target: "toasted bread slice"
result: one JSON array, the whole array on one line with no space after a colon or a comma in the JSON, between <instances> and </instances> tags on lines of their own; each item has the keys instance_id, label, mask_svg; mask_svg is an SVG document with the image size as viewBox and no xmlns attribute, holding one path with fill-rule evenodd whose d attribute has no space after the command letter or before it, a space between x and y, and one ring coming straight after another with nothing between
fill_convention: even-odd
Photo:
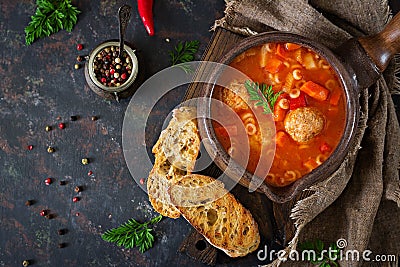
<instances>
[{"instance_id":1,"label":"toasted bread slice","mask_svg":"<svg viewBox=\"0 0 400 267\"><path fill-rule=\"evenodd\" d=\"M224 189L223 183L210 177L195 174L185 176L170 187L168 191L172 202L180 212L184 218L214 246L222 250L231 257L237 257L244 256L254 251L258 248L260 241L260 237L257 224L249 211L238 202L235 197Z\"/></svg>"},{"instance_id":2,"label":"toasted bread slice","mask_svg":"<svg viewBox=\"0 0 400 267\"><path fill-rule=\"evenodd\" d=\"M178 218L181 214L171 203L167 190L170 184L180 180L184 176L189 173L194 169L195 163L200 147L200 139L198 134L197 123L195 119L197 109L188 107L181 107L173 111L173 116L166 129L162 131L158 140L151 151L155 154L155 163L149 175L147 182L147 188L150 201L155 210L164 216L172 218Z\"/></svg>"}]
</instances>

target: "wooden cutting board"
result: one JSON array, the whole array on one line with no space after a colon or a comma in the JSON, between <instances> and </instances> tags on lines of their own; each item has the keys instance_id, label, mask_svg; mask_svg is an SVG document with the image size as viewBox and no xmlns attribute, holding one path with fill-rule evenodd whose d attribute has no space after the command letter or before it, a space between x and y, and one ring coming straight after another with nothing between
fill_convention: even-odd
<instances>
[{"instance_id":1,"label":"wooden cutting board","mask_svg":"<svg viewBox=\"0 0 400 267\"><path fill-rule=\"evenodd\" d=\"M259 249L263 249L266 244L269 249L281 249L293 237L294 231L294 227L292 222L289 217L290 211L298 199L305 197L300 195L291 201L283 204L274 203L261 193L249 193L247 188L238 185L231 191L243 205L250 210L258 223L261 236L261 241ZM218 263L229 263L229 265L245 266L263 264L267 264L267 261L259 261L257 258L257 251L243 258L237 259L231 259L221 251L216 249L212 246L199 234L194 230L184 241L179 250L191 257L209 265L214 265ZM215 31L202 58L203 61L218 61L225 53L239 42L245 38L245 37L219 27ZM188 88L185 95L184 100L198 97L201 90L202 83L191 83ZM200 173L211 176L216 177L222 173L216 165L212 165Z\"/></svg>"}]
</instances>

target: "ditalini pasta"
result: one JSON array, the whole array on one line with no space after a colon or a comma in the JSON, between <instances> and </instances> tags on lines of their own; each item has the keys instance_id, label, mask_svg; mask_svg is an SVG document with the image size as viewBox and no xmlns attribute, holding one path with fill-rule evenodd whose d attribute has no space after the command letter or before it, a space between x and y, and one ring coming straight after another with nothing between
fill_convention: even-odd
<instances>
[{"instance_id":1,"label":"ditalini pasta","mask_svg":"<svg viewBox=\"0 0 400 267\"><path fill-rule=\"evenodd\" d=\"M250 49L239 55L230 65L246 74L252 81L272 87L273 93L282 92L271 108L276 131L275 138L275 154L273 149L265 148L267 142L261 136L259 116L255 116L253 108L259 108L249 94L244 85L244 81L232 81L228 88L218 87L214 90L214 97L228 105L238 116L243 123L244 135L226 128L232 127L229 123L223 127L218 123L213 123L215 132L220 143L234 160L245 156L240 145L248 142L249 148L247 170L254 173L259 164L263 164L260 159L261 152L273 158L272 166L264 175L266 182L277 187L285 186L299 179L319 166L330 156L338 144L344 131L345 119L345 99L341 83L333 69L324 58L308 48L292 43L267 43ZM235 133L238 136L229 136L228 132ZM223 120L230 121L226 115Z\"/></svg>"}]
</instances>

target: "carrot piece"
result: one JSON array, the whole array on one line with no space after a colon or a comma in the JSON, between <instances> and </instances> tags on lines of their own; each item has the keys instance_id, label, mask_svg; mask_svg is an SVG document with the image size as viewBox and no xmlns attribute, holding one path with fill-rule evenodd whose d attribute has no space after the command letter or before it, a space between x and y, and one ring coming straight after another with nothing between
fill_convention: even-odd
<instances>
[{"instance_id":1,"label":"carrot piece","mask_svg":"<svg viewBox=\"0 0 400 267\"><path fill-rule=\"evenodd\" d=\"M287 143L289 140L289 136L283 131L278 131L276 134L275 138L276 142L276 145L280 147L284 147Z\"/></svg>"},{"instance_id":2,"label":"carrot piece","mask_svg":"<svg viewBox=\"0 0 400 267\"><path fill-rule=\"evenodd\" d=\"M283 59L287 59L289 57L289 53L284 47L282 44L278 44L277 47L276 51L276 55L277 55L283 58Z\"/></svg>"},{"instance_id":3,"label":"carrot piece","mask_svg":"<svg viewBox=\"0 0 400 267\"><path fill-rule=\"evenodd\" d=\"M297 49L301 47L300 45L293 43L287 43L286 42L285 47L288 51L292 51Z\"/></svg>"},{"instance_id":4,"label":"carrot piece","mask_svg":"<svg viewBox=\"0 0 400 267\"><path fill-rule=\"evenodd\" d=\"M318 84L311 81L307 81L307 82L303 84L300 88L301 92L302 91L311 97L315 99L320 101L324 101L328 98L330 91L322 86Z\"/></svg>"},{"instance_id":5,"label":"carrot piece","mask_svg":"<svg viewBox=\"0 0 400 267\"><path fill-rule=\"evenodd\" d=\"M283 62L280 60L276 58L272 58L266 62L265 68L268 72L272 73L276 73L280 71L283 65Z\"/></svg>"},{"instance_id":6,"label":"carrot piece","mask_svg":"<svg viewBox=\"0 0 400 267\"><path fill-rule=\"evenodd\" d=\"M330 97L329 102L331 105L336 106L337 106L339 102L341 97L341 93L339 88L337 88L333 90Z\"/></svg>"},{"instance_id":7,"label":"carrot piece","mask_svg":"<svg viewBox=\"0 0 400 267\"><path fill-rule=\"evenodd\" d=\"M274 110L273 113L274 121L278 122L283 121L286 115L286 112L287 110L281 108L279 105L275 104Z\"/></svg>"}]
</instances>

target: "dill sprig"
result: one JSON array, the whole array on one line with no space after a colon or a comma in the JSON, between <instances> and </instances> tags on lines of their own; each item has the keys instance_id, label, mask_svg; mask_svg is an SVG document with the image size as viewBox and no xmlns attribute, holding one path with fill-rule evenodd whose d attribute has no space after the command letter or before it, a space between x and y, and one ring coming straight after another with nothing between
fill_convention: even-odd
<instances>
[{"instance_id":1,"label":"dill sprig","mask_svg":"<svg viewBox=\"0 0 400 267\"><path fill-rule=\"evenodd\" d=\"M31 20L28 25L25 29L25 40L27 45L31 44L36 40L52 34L64 29L67 31L71 32L73 28L77 21L77 15L81 12L71 4L71 0L36 0L37 8L35 14L31 16Z\"/></svg>"},{"instance_id":2,"label":"dill sprig","mask_svg":"<svg viewBox=\"0 0 400 267\"><path fill-rule=\"evenodd\" d=\"M179 64L178 67L182 68L186 73L189 73L193 71L187 64L181 64L182 63L186 63L194 60L195 56L195 55L198 51L199 47L199 43L200 44L198 40L192 40L194 41L178 42L178 43L174 48L174 50L170 51L169 54L172 66L173 65L175 65Z\"/></svg>"},{"instance_id":3,"label":"dill sprig","mask_svg":"<svg viewBox=\"0 0 400 267\"><path fill-rule=\"evenodd\" d=\"M160 215L144 223L140 223L133 219L128 220L128 221L116 228L108 230L102 235L102 239L106 241L115 243L119 246L122 246L128 249L138 247L140 252L142 253L152 247L154 242L154 237L152 233L152 229L147 226L153 224L160 222L164 216Z\"/></svg>"},{"instance_id":4,"label":"dill sprig","mask_svg":"<svg viewBox=\"0 0 400 267\"><path fill-rule=\"evenodd\" d=\"M258 102L254 105L257 106L262 106L265 114L269 114L273 113L275 103L282 92L282 91L275 93L272 88L272 85L268 86L264 84L260 84L255 82L251 82L250 80L246 80L244 84L249 94L250 98L250 100ZM262 96L258 93L261 92Z\"/></svg>"}]
</instances>

